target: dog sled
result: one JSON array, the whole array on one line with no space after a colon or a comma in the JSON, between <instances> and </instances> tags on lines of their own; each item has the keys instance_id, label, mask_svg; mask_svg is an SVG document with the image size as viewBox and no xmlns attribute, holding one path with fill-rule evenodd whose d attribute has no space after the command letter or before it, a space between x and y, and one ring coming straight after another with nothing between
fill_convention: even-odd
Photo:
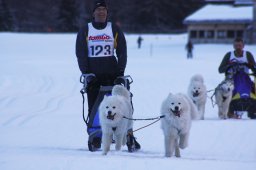
<instances>
[{"instance_id":1,"label":"dog sled","mask_svg":"<svg viewBox=\"0 0 256 170\"><path fill-rule=\"evenodd\" d=\"M255 74L250 74L246 72L245 73L245 69L248 69L246 64L236 64L232 66L233 73L228 75L230 76L229 77L227 77L232 79L234 84L234 88L231 101L229 106L228 117L231 118L241 118L244 113L247 112L248 117L252 119L256 119L256 81ZM250 76L254 76L254 82L251 80Z\"/></svg>"},{"instance_id":2,"label":"dog sled","mask_svg":"<svg viewBox=\"0 0 256 170\"><path fill-rule=\"evenodd\" d=\"M98 95L90 113L87 116L87 118L85 118L84 104L85 102L84 94L87 93L88 87L92 82L96 80L96 78L94 74L82 74L80 78L80 81L83 85L83 87L80 91L83 97L83 119L87 126L87 132L89 136L88 139L88 150L92 152L97 150L101 148L101 144L102 132L99 120L99 112L98 110L99 106L105 95L111 95L111 93L113 86L101 86ZM127 133L127 143L126 143L129 152L132 152L136 150L140 149L140 144L138 143L133 135L133 131L131 128ZM130 84L132 84L133 80L130 75L126 75L128 76L121 76L117 78L114 82L114 85L118 84L123 86L130 90ZM115 142L113 139L113 143ZM132 105L132 100L131 103Z\"/></svg>"}]
</instances>

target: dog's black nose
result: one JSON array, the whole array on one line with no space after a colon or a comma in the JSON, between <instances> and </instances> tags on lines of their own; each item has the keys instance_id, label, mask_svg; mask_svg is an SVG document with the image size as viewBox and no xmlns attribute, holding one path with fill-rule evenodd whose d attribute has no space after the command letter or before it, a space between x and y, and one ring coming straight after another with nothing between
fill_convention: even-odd
<instances>
[{"instance_id":1,"label":"dog's black nose","mask_svg":"<svg viewBox=\"0 0 256 170\"><path fill-rule=\"evenodd\" d=\"M228 91L230 91L230 88L228 88Z\"/></svg>"},{"instance_id":2,"label":"dog's black nose","mask_svg":"<svg viewBox=\"0 0 256 170\"><path fill-rule=\"evenodd\" d=\"M111 115L113 113L110 111L108 111L108 115Z\"/></svg>"},{"instance_id":3,"label":"dog's black nose","mask_svg":"<svg viewBox=\"0 0 256 170\"><path fill-rule=\"evenodd\" d=\"M174 111L176 111L180 110L179 109L178 105L177 107L176 105L174 109L176 110Z\"/></svg>"}]
</instances>

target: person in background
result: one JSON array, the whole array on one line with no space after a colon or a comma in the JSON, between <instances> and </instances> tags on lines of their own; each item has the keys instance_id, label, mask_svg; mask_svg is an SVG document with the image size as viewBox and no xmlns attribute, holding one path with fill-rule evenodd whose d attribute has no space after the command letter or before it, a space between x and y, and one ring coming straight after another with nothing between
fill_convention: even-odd
<instances>
[{"instance_id":1,"label":"person in background","mask_svg":"<svg viewBox=\"0 0 256 170\"><path fill-rule=\"evenodd\" d=\"M140 35L137 40L139 50L141 48L141 44L143 40L143 39Z\"/></svg>"},{"instance_id":2,"label":"person in background","mask_svg":"<svg viewBox=\"0 0 256 170\"><path fill-rule=\"evenodd\" d=\"M92 73L96 76L95 80L89 83L87 90L88 110L88 115L90 115L91 111L99 93L100 86L113 86L116 78L120 76L124 76L124 74L127 62L127 51L126 40L124 35L120 28L115 24L107 20L108 12L107 3L103 0L96 0L94 5L92 17L92 21L80 29L77 35L76 44L76 54L79 68L82 74L87 74ZM98 137L93 140L93 145L98 148L102 147L101 146L101 138Z\"/></svg>"},{"instance_id":3,"label":"person in background","mask_svg":"<svg viewBox=\"0 0 256 170\"><path fill-rule=\"evenodd\" d=\"M187 59L192 59L193 57L193 52L192 54L193 50L193 45L191 41L190 39L186 45L187 55Z\"/></svg>"}]
</instances>

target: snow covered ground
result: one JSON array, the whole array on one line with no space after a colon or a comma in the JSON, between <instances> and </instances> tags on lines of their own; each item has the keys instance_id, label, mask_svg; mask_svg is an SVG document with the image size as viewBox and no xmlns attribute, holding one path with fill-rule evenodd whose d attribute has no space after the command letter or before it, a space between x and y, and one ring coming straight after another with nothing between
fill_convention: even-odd
<instances>
[{"instance_id":1,"label":"snow covered ground","mask_svg":"<svg viewBox=\"0 0 256 170\"><path fill-rule=\"evenodd\" d=\"M79 92L82 86L79 82L80 73L75 56L75 34L26 34L0 33L0 170L77 170L81 169L106 170L126 170L145 169L149 170L166 169L193 169L222 170L226 169L239 170L256 170L256 121L248 119L245 115L242 120L219 120L217 116L217 108L212 106L210 98L207 101L205 120L194 121L192 125L189 147L181 151L182 158L164 158L163 136L159 122L149 127L136 132L135 135L142 146L141 151L134 153L128 153L126 146L119 152L113 150L106 156L102 156L100 152L88 152L86 127L82 119L82 98ZM211 44L195 45L194 60L186 60L186 52L184 47L187 39L186 34L180 35L143 35L142 49L137 48L136 40L139 35L126 35L128 46L128 61L126 73L132 76L134 82L130 88L134 95L133 100L135 110L134 118L146 118L159 116L160 105L169 92L175 93L180 92L186 93L190 77L198 72L203 75L208 90L214 89L224 76L217 73L217 69L222 58L227 51L232 50L232 45L228 44L217 45ZM134 124L134 130L151 122L136 122ZM256 46L248 46L244 48L256 55Z\"/></svg>"}]
</instances>

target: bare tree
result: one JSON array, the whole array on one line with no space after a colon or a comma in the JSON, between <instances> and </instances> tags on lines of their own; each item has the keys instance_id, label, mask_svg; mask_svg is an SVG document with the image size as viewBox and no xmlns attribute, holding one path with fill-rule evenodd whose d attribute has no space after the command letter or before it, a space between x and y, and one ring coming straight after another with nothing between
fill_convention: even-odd
<instances>
[{"instance_id":1,"label":"bare tree","mask_svg":"<svg viewBox=\"0 0 256 170\"><path fill-rule=\"evenodd\" d=\"M58 20L58 30L62 32L74 32L78 31L79 25L78 21L79 15L78 8L75 0L62 0L60 6L60 8Z\"/></svg>"},{"instance_id":2,"label":"bare tree","mask_svg":"<svg viewBox=\"0 0 256 170\"><path fill-rule=\"evenodd\" d=\"M5 0L0 0L0 31L12 31L13 29L13 19L8 6L7 5Z\"/></svg>"}]
</instances>

